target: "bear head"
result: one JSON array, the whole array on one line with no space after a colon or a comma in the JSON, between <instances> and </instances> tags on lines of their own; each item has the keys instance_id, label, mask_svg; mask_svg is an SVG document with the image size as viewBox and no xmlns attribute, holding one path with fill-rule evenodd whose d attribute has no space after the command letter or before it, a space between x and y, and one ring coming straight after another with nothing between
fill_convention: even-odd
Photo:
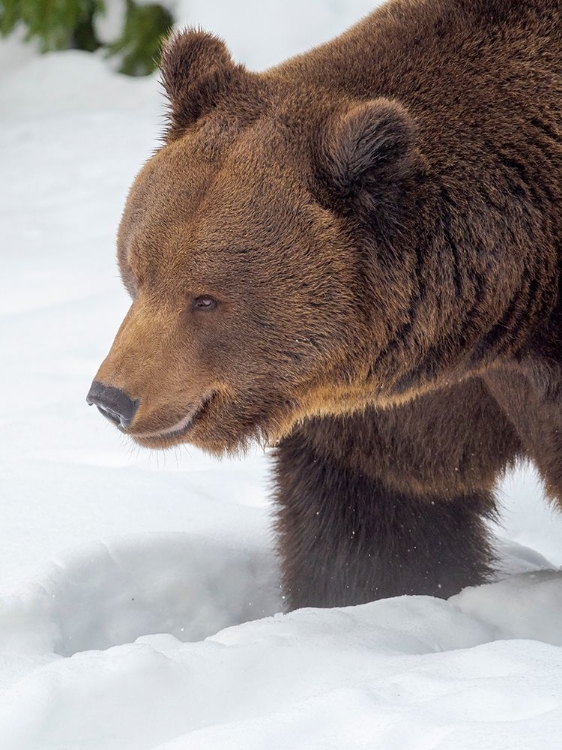
<instances>
[{"instance_id":1,"label":"bear head","mask_svg":"<svg viewBox=\"0 0 562 750\"><path fill-rule=\"evenodd\" d=\"M298 421L312 415L349 413L385 397L385 378L375 365L378 355L408 321L414 253L397 247L414 202L412 186L418 167L415 125L405 108L388 98L354 101L337 92L320 90L280 68L256 75L235 64L219 38L190 29L171 38L162 52L162 79L169 102L169 120L163 144L142 169L131 188L118 233L118 257L121 275L133 302L96 377L96 383L112 393L125 394L135 409L118 425L140 445L162 449L185 441L217 454L245 447L251 440L274 442Z\"/></svg>"}]
</instances>

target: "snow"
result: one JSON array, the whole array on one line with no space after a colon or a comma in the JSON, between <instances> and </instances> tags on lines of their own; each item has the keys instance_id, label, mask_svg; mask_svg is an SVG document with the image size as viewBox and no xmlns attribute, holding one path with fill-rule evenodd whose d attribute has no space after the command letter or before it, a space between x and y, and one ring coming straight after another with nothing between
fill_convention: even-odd
<instances>
[{"instance_id":1,"label":"snow","mask_svg":"<svg viewBox=\"0 0 562 750\"><path fill-rule=\"evenodd\" d=\"M120 38L124 30L127 12L127 7L126 0L106 0L100 11L94 15L94 30L99 41L106 45L110 45Z\"/></svg>"},{"instance_id":2,"label":"snow","mask_svg":"<svg viewBox=\"0 0 562 750\"><path fill-rule=\"evenodd\" d=\"M446 602L426 597L404 597L341 610L303 610L229 628L203 641L188 644L169 634L139 637L135 642L100 650L85 649L86 642L75 643L81 648L69 659L38 648L31 654L5 656L3 673L12 689L5 690L0 712L0 739L3 750L34 748L148 749L221 748L381 748L557 748L562 730L562 697L559 690L562 655L559 622L562 615L561 575L542 573L510 607L514 623L520 615L531 625L541 623L539 638L523 640L527 627L503 629L495 620L510 585L516 592L517 584L498 583ZM470 594L479 601L480 615L471 612Z\"/></svg>"},{"instance_id":3,"label":"snow","mask_svg":"<svg viewBox=\"0 0 562 750\"><path fill-rule=\"evenodd\" d=\"M128 305L114 260L114 237L128 185L153 148L161 128L162 100L155 78L131 80L114 74L103 58L72 51L41 57L12 38L0 44L0 214L2 274L0 278L0 501L0 749L5 750L348 750L559 750L562 734L562 571L562 519L542 498L541 484L530 468L513 473L502 483L503 521L495 530L502 562L497 581L442 601L426 597L404 597L346 609L304 610L284 615L274 554L267 455L257 451L242 460L214 460L191 448L160 455L134 449L84 401L90 382ZM327 38L369 10L371 2L237 2L176 2L183 18L224 35L238 58L259 69Z\"/></svg>"}]
</instances>

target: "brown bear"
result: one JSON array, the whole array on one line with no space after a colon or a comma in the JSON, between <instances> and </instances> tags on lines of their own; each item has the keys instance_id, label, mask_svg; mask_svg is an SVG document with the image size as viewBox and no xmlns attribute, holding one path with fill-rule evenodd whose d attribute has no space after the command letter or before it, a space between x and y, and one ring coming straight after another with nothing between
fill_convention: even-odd
<instances>
[{"instance_id":1,"label":"brown bear","mask_svg":"<svg viewBox=\"0 0 562 750\"><path fill-rule=\"evenodd\" d=\"M494 486L499 476L519 458L528 457L539 466L550 498L562 499L562 301L559 294L562 253L562 1L545 0L393 0L331 42L258 75L233 62L220 39L193 29L173 36L163 50L162 75L171 111L163 145L142 169L131 190L118 233L118 258L123 279L133 301L87 398L140 445L158 449L188 442L215 454L237 451L255 440L274 446L277 519L285 592L290 607L348 605L400 594L448 595L486 580L494 563L485 521L495 514Z\"/></svg>"}]
</instances>

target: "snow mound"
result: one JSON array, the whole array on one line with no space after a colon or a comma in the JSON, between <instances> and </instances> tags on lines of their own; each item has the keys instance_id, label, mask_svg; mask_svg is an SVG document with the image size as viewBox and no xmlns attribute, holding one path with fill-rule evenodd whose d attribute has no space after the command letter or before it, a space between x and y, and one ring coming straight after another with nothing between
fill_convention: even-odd
<instances>
[{"instance_id":1,"label":"snow mound","mask_svg":"<svg viewBox=\"0 0 562 750\"><path fill-rule=\"evenodd\" d=\"M135 642L101 651L83 651L66 658L38 648L17 659L9 647L2 655L3 690L0 703L0 745L4 750L78 748L85 750L165 750L328 748L464 748L540 748L555 750L562 735L562 695L559 688L562 671L562 572L518 575L507 581L468 590L447 602L426 597L403 597L345 609L296 611L229 628L202 642L186 643L170 634L139 637ZM76 587L83 588L81 565L59 585L59 596L71 621L64 623L67 643L88 631L91 642L114 631L115 611L122 612L129 634L146 625L146 610L110 600L107 610L75 607ZM171 631L182 622L197 621L192 632L198 631L215 587L186 592L189 603L181 616L175 607L166 606L161 622ZM98 552L99 577L139 562L134 545L116 556ZM61 621L56 606L40 628L60 644ZM127 599L136 588L124 586L118 575L114 587ZM152 563L146 560L147 583L155 579ZM181 555L182 539L178 539L169 556ZM4 617L18 607L4 602ZM222 595L225 589L222 571L218 571ZM165 585L168 595L180 593Z\"/></svg>"}]
</instances>

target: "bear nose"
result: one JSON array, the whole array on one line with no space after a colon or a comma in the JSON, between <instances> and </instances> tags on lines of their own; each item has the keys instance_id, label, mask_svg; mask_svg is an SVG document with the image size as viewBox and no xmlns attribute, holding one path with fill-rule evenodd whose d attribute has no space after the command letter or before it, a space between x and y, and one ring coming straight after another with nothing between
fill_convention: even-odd
<instances>
[{"instance_id":1,"label":"bear nose","mask_svg":"<svg viewBox=\"0 0 562 750\"><path fill-rule=\"evenodd\" d=\"M123 391L117 388L105 385L98 381L94 381L87 396L86 400L89 405L95 404L100 412L106 417L119 426L125 429L129 427L132 422L139 405L139 400L133 400Z\"/></svg>"}]
</instances>

